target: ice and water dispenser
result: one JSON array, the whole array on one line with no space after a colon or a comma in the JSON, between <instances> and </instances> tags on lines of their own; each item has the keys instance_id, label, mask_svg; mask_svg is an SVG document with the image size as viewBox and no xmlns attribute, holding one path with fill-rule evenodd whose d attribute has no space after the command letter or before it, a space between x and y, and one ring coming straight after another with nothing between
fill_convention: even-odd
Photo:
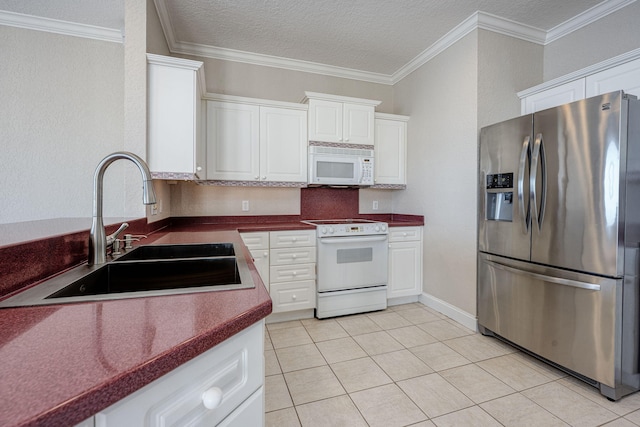
<instances>
[{"instance_id":1,"label":"ice and water dispenser","mask_svg":"<svg viewBox=\"0 0 640 427\"><path fill-rule=\"evenodd\" d=\"M486 190L486 220L507 221L511 222L513 218L513 173L503 173L499 174L491 174L487 175Z\"/></svg>"}]
</instances>

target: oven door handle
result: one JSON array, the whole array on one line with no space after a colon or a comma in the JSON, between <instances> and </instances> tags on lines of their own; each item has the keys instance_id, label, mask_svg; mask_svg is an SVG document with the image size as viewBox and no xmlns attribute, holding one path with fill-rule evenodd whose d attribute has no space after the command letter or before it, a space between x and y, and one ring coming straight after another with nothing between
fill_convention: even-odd
<instances>
[{"instance_id":1,"label":"oven door handle","mask_svg":"<svg viewBox=\"0 0 640 427\"><path fill-rule=\"evenodd\" d=\"M347 243L362 243L371 242L386 241L389 237L386 235L378 235L374 236L352 237L351 236L328 238L320 238L318 239L320 243L330 244Z\"/></svg>"}]
</instances>

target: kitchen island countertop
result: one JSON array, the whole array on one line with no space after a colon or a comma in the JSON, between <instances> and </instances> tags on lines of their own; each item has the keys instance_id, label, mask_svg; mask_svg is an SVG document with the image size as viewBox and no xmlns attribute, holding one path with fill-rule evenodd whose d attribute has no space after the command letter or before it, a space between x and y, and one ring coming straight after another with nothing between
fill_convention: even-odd
<instances>
[{"instance_id":1,"label":"kitchen island countertop","mask_svg":"<svg viewBox=\"0 0 640 427\"><path fill-rule=\"evenodd\" d=\"M0 309L0 375L2 382L0 389L0 426L75 425L262 319L271 312L271 300L253 264L249 262L255 288L245 289L71 304ZM157 233L152 240L167 243L231 242L242 245L239 234L234 231L206 231ZM251 257L245 247L245 257Z\"/></svg>"}]
</instances>

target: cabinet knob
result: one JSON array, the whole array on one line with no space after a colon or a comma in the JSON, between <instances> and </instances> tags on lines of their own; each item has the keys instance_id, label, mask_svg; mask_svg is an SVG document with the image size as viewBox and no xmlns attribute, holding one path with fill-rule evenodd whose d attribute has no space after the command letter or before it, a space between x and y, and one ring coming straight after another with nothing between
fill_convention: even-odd
<instances>
[{"instance_id":1,"label":"cabinet knob","mask_svg":"<svg viewBox=\"0 0 640 427\"><path fill-rule=\"evenodd\" d=\"M349 141L349 138L345 138L344 141L347 142Z\"/></svg>"},{"instance_id":2,"label":"cabinet knob","mask_svg":"<svg viewBox=\"0 0 640 427\"><path fill-rule=\"evenodd\" d=\"M407 233L405 232L403 232L403 237L406 237L407 235Z\"/></svg>"},{"instance_id":3,"label":"cabinet knob","mask_svg":"<svg viewBox=\"0 0 640 427\"><path fill-rule=\"evenodd\" d=\"M223 394L222 390L219 388L214 386L205 391L202 395L202 400L203 404L206 408L211 410L217 408L220 404L222 400Z\"/></svg>"},{"instance_id":4,"label":"cabinet knob","mask_svg":"<svg viewBox=\"0 0 640 427\"><path fill-rule=\"evenodd\" d=\"M292 300L296 300L297 298L297 297L294 293L292 296Z\"/></svg>"},{"instance_id":5,"label":"cabinet knob","mask_svg":"<svg viewBox=\"0 0 640 427\"><path fill-rule=\"evenodd\" d=\"M259 176L255 176L254 178L255 180L259 180Z\"/></svg>"},{"instance_id":6,"label":"cabinet knob","mask_svg":"<svg viewBox=\"0 0 640 427\"><path fill-rule=\"evenodd\" d=\"M262 176L262 180L266 180L267 179L266 176Z\"/></svg>"},{"instance_id":7,"label":"cabinet knob","mask_svg":"<svg viewBox=\"0 0 640 427\"><path fill-rule=\"evenodd\" d=\"M202 167L198 166L196 168L197 171L202 171Z\"/></svg>"},{"instance_id":8,"label":"cabinet knob","mask_svg":"<svg viewBox=\"0 0 640 427\"><path fill-rule=\"evenodd\" d=\"M293 271L292 274L293 276L297 276L297 272L295 271Z\"/></svg>"},{"instance_id":9,"label":"cabinet knob","mask_svg":"<svg viewBox=\"0 0 640 427\"><path fill-rule=\"evenodd\" d=\"M292 258L295 259L297 258L297 255L296 254L292 254Z\"/></svg>"},{"instance_id":10,"label":"cabinet knob","mask_svg":"<svg viewBox=\"0 0 640 427\"><path fill-rule=\"evenodd\" d=\"M268 257L269 253L265 251L263 254L263 256L264 258Z\"/></svg>"}]
</instances>

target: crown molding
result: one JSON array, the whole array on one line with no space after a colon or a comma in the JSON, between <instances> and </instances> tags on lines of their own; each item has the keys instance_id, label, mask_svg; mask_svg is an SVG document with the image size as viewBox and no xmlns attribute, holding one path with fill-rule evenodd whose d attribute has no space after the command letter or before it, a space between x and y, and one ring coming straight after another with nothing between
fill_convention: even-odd
<instances>
[{"instance_id":1,"label":"crown molding","mask_svg":"<svg viewBox=\"0 0 640 427\"><path fill-rule=\"evenodd\" d=\"M72 36L117 43L123 43L124 38L121 30L89 25L23 14L0 10L0 25L9 26L33 30Z\"/></svg>"},{"instance_id":2,"label":"crown molding","mask_svg":"<svg viewBox=\"0 0 640 427\"><path fill-rule=\"evenodd\" d=\"M608 15L621 9L635 2L637 0L607 0L558 25L547 32L545 44L548 44L561 38Z\"/></svg>"},{"instance_id":3,"label":"crown molding","mask_svg":"<svg viewBox=\"0 0 640 427\"><path fill-rule=\"evenodd\" d=\"M364 71L293 59L253 53L192 43L177 41L164 0L154 0L169 49L173 53L191 55L285 69L389 85L395 84L476 29L483 29L541 45L545 45L598 20L636 1L637 0L607 0L547 31L531 26L479 11L474 13L414 58L391 75Z\"/></svg>"},{"instance_id":4,"label":"crown molding","mask_svg":"<svg viewBox=\"0 0 640 427\"><path fill-rule=\"evenodd\" d=\"M364 81L388 85L392 84L391 75L370 72L335 66L307 61L254 53L230 49L215 47L199 44L183 42L176 42L172 43L168 41L170 52L175 53L199 56L217 59L246 63L250 64L318 74L330 76Z\"/></svg>"}]
</instances>

